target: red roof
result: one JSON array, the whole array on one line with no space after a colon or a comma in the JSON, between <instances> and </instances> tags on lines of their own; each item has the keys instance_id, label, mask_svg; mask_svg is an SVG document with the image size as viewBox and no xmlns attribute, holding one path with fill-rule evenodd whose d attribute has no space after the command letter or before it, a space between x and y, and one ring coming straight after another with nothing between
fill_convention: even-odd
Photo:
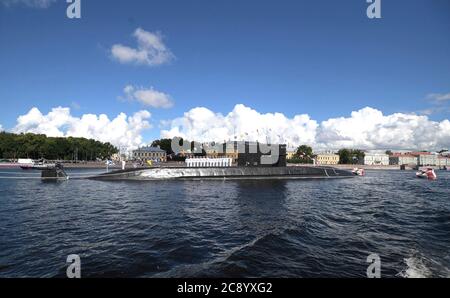
<instances>
[{"instance_id":1,"label":"red roof","mask_svg":"<svg viewBox=\"0 0 450 298\"><path fill-rule=\"evenodd\" d=\"M431 155L431 153L429 152L411 152L409 153L416 156L419 155Z\"/></svg>"}]
</instances>

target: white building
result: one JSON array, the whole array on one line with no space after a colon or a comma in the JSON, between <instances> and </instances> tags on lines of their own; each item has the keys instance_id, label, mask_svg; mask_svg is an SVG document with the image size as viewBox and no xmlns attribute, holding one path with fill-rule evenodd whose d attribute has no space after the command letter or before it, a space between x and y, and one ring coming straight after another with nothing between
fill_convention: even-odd
<instances>
[{"instance_id":1,"label":"white building","mask_svg":"<svg viewBox=\"0 0 450 298\"><path fill-rule=\"evenodd\" d=\"M364 161L364 165L389 165L389 157L387 154L375 153L365 153Z\"/></svg>"},{"instance_id":2,"label":"white building","mask_svg":"<svg viewBox=\"0 0 450 298\"><path fill-rule=\"evenodd\" d=\"M424 153L418 156L418 165L421 166L437 166L438 164L438 154Z\"/></svg>"},{"instance_id":3,"label":"white building","mask_svg":"<svg viewBox=\"0 0 450 298\"><path fill-rule=\"evenodd\" d=\"M400 153L394 153L393 155L389 157L390 165L403 165L416 166L418 162L418 157L415 155L414 155L407 153L404 154Z\"/></svg>"},{"instance_id":4,"label":"white building","mask_svg":"<svg viewBox=\"0 0 450 298\"><path fill-rule=\"evenodd\" d=\"M450 168L450 157L443 156L439 156L438 159L438 166L440 167L444 167L444 166L448 168L449 166Z\"/></svg>"}]
</instances>

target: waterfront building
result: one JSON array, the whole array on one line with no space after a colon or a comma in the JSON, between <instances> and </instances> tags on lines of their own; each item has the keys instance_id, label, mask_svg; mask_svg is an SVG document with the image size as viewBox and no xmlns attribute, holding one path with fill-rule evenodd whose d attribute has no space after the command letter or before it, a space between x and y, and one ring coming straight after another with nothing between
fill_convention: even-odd
<instances>
[{"instance_id":1,"label":"waterfront building","mask_svg":"<svg viewBox=\"0 0 450 298\"><path fill-rule=\"evenodd\" d=\"M441 168L445 167L449 168L450 166L450 157L446 156L438 156L438 163L437 165Z\"/></svg>"},{"instance_id":2,"label":"waterfront building","mask_svg":"<svg viewBox=\"0 0 450 298\"><path fill-rule=\"evenodd\" d=\"M286 156L286 158L287 160L292 159L295 157L296 151L287 151Z\"/></svg>"},{"instance_id":3,"label":"waterfront building","mask_svg":"<svg viewBox=\"0 0 450 298\"><path fill-rule=\"evenodd\" d=\"M339 155L331 153L321 153L316 155L316 164L319 165L336 165L339 163L340 159Z\"/></svg>"},{"instance_id":4,"label":"waterfront building","mask_svg":"<svg viewBox=\"0 0 450 298\"><path fill-rule=\"evenodd\" d=\"M146 162L149 161L166 162L167 160L167 156L166 151L163 150L158 147L153 147L147 146L149 147L143 147L133 151L133 158L136 160L141 160Z\"/></svg>"},{"instance_id":5,"label":"waterfront building","mask_svg":"<svg viewBox=\"0 0 450 298\"><path fill-rule=\"evenodd\" d=\"M364 160L364 165L389 165L389 157L387 154L375 153L365 153Z\"/></svg>"},{"instance_id":6,"label":"waterfront building","mask_svg":"<svg viewBox=\"0 0 450 298\"><path fill-rule=\"evenodd\" d=\"M414 155L410 153L395 153L390 156L389 157L389 164L392 165L402 165L417 166L418 161L417 156Z\"/></svg>"},{"instance_id":7,"label":"waterfront building","mask_svg":"<svg viewBox=\"0 0 450 298\"><path fill-rule=\"evenodd\" d=\"M218 148L214 147L208 147L205 149L206 157L212 158L216 158L223 152L218 152L222 150L218 150Z\"/></svg>"},{"instance_id":8,"label":"waterfront building","mask_svg":"<svg viewBox=\"0 0 450 298\"><path fill-rule=\"evenodd\" d=\"M419 152L417 158L419 167L420 166L437 166L438 164L438 156L437 154L433 154L429 152Z\"/></svg>"},{"instance_id":9,"label":"waterfront building","mask_svg":"<svg viewBox=\"0 0 450 298\"><path fill-rule=\"evenodd\" d=\"M229 141L227 142L218 144L210 145L210 147L205 148L206 156L212 158L230 158L232 161L232 163L237 163L238 155L238 142L236 141Z\"/></svg>"}]
</instances>

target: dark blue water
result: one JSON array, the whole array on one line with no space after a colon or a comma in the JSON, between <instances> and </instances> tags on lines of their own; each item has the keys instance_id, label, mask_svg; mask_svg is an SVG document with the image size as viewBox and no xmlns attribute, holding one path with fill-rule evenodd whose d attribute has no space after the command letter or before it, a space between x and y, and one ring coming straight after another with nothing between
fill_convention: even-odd
<instances>
[{"instance_id":1,"label":"dark blue water","mask_svg":"<svg viewBox=\"0 0 450 298\"><path fill-rule=\"evenodd\" d=\"M2 170L0 181L0 277L64 277L66 273L66 257L70 254L80 254L82 277L366 277L366 257L373 252L381 257L381 273L383 277L411 276L416 277L450 277L450 172L438 172L439 179L435 181L416 179L412 171L368 171L366 177L353 179L320 181L189 181L135 182L107 182L83 180L72 180L56 183L43 182L38 179L5 179L19 175L35 176L30 172Z\"/></svg>"}]
</instances>

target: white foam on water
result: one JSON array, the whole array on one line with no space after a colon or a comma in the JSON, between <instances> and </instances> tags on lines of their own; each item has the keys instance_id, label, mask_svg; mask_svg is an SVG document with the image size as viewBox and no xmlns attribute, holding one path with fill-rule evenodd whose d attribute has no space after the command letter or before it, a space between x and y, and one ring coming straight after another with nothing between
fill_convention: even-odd
<instances>
[{"instance_id":1,"label":"white foam on water","mask_svg":"<svg viewBox=\"0 0 450 298\"><path fill-rule=\"evenodd\" d=\"M407 278L427 278L431 276L431 272L429 268L425 265L422 258L412 257L409 258L403 259L406 264L407 268L398 274L400 277Z\"/></svg>"}]
</instances>

